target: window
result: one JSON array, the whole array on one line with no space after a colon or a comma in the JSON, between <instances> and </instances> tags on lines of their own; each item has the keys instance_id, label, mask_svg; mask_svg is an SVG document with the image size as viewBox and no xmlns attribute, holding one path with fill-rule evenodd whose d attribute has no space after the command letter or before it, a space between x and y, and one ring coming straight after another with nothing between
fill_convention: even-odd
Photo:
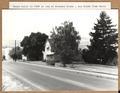
<instances>
[{"instance_id":1,"label":"window","mask_svg":"<svg viewBox=\"0 0 120 93\"><path fill-rule=\"evenodd\" d=\"M47 47L47 50L49 50L49 47Z\"/></svg>"}]
</instances>

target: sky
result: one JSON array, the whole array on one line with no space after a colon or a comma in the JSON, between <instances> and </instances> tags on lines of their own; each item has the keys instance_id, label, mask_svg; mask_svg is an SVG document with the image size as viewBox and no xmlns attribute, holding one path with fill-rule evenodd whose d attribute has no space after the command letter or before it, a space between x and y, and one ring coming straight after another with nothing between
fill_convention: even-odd
<instances>
[{"instance_id":1,"label":"sky","mask_svg":"<svg viewBox=\"0 0 120 93\"><path fill-rule=\"evenodd\" d=\"M24 37L24 36L28 36L32 33L30 32L39 32L47 34L49 37L51 33L49 32L56 26L60 26L64 21L68 21L73 22L73 26L75 27L76 31L78 31L80 36L81 36L81 41L80 41L82 45L86 45L89 44L89 40L90 38L89 33L94 30L91 29L94 27L94 23L96 23L96 20L99 19L100 12L103 10L3 10L2 13L2 36L3 46L4 46L10 43L7 42L11 42L15 40L22 41ZM104 10L107 14L112 20L113 24L116 24L118 29L118 11L117 9L113 9L111 10Z\"/></svg>"}]
</instances>

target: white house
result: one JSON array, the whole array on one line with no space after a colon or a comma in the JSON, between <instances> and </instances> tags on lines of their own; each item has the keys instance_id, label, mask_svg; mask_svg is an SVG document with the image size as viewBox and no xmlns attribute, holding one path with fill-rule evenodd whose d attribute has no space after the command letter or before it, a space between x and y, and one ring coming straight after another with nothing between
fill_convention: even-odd
<instances>
[{"instance_id":1,"label":"white house","mask_svg":"<svg viewBox=\"0 0 120 93\"><path fill-rule=\"evenodd\" d=\"M48 39L45 44L45 50L43 52L43 58L45 61L49 60L49 61L54 59L54 52L52 52L51 44L49 43L51 43L51 39Z\"/></svg>"},{"instance_id":2,"label":"white house","mask_svg":"<svg viewBox=\"0 0 120 93\"><path fill-rule=\"evenodd\" d=\"M6 60L12 60L12 59L9 55L10 50L12 50L12 48L10 47L5 47L7 48L2 48L2 55L4 55Z\"/></svg>"}]
</instances>

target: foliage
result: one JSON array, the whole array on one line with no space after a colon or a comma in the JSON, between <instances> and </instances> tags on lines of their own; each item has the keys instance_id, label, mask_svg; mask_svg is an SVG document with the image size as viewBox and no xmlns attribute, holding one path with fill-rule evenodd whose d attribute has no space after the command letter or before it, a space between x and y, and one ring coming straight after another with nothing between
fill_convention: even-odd
<instances>
[{"instance_id":1,"label":"foliage","mask_svg":"<svg viewBox=\"0 0 120 93\"><path fill-rule=\"evenodd\" d=\"M15 47L11 49L13 50L10 50L9 54L12 59L14 60L18 59L22 59L22 49L18 46L15 48Z\"/></svg>"},{"instance_id":2,"label":"foliage","mask_svg":"<svg viewBox=\"0 0 120 93\"><path fill-rule=\"evenodd\" d=\"M106 12L102 11L100 14L100 19L97 19L97 23L95 25L94 23L94 28L92 29L96 32L90 32L90 36L92 37L90 40L91 44L88 47L88 49L84 49L83 52L83 57L86 62L91 63L95 63L106 64L110 58L111 59L112 59L117 56L117 52L116 51L118 46L118 42L117 40L118 36L117 29L114 27L117 25L112 25L112 21L108 15L107 16Z\"/></svg>"},{"instance_id":3,"label":"foliage","mask_svg":"<svg viewBox=\"0 0 120 93\"><path fill-rule=\"evenodd\" d=\"M21 45L23 48L23 54L28 57L26 58L29 60L42 60L43 56L42 51L44 50L46 39L49 37L47 35L43 33L38 32L36 33L31 33L31 35L29 36L25 36L21 43Z\"/></svg>"},{"instance_id":4,"label":"foliage","mask_svg":"<svg viewBox=\"0 0 120 93\"><path fill-rule=\"evenodd\" d=\"M81 39L79 35L78 34L78 33L73 26L73 24L74 23L65 21L61 26L57 27L55 27L51 33L52 33L51 37L52 41L52 46L53 50L57 56L58 55L59 55L62 62L65 67L65 64L72 63L72 59L78 51L78 47L80 39Z\"/></svg>"}]
</instances>

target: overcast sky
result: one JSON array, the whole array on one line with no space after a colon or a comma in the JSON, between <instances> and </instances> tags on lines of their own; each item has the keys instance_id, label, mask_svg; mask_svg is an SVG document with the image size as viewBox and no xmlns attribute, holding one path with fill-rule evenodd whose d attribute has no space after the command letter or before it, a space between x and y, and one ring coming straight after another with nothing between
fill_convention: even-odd
<instances>
[{"instance_id":1,"label":"overcast sky","mask_svg":"<svg viewBox=\"0 0 120 93\"><path fill-rule=\"evenodd\" d=\"M96 24L96 20L99 19L99 15L101 11L102 10L3 10L2 13L2 35L3 45L7 44L9 42L7 41L19 40L21 41L24 37L25 36L29 36L31 32L39 32L44 33L48 35L50 35L50 31L52 31L52 28L56 27L54 26L59 26L65 21L69 21L73 22L74 28L75 26L76 31L78 31L81 37L81 44L85 45L88 44L90 36L89 37L89 32L94 30L92 30L92 29L94 25L95 22ZM111 9L113 10L103 10L110 16L112 20L113 24L116 24L118 28L118 10L114 9L115 10Z\"/></svg>"}]
</instances>

